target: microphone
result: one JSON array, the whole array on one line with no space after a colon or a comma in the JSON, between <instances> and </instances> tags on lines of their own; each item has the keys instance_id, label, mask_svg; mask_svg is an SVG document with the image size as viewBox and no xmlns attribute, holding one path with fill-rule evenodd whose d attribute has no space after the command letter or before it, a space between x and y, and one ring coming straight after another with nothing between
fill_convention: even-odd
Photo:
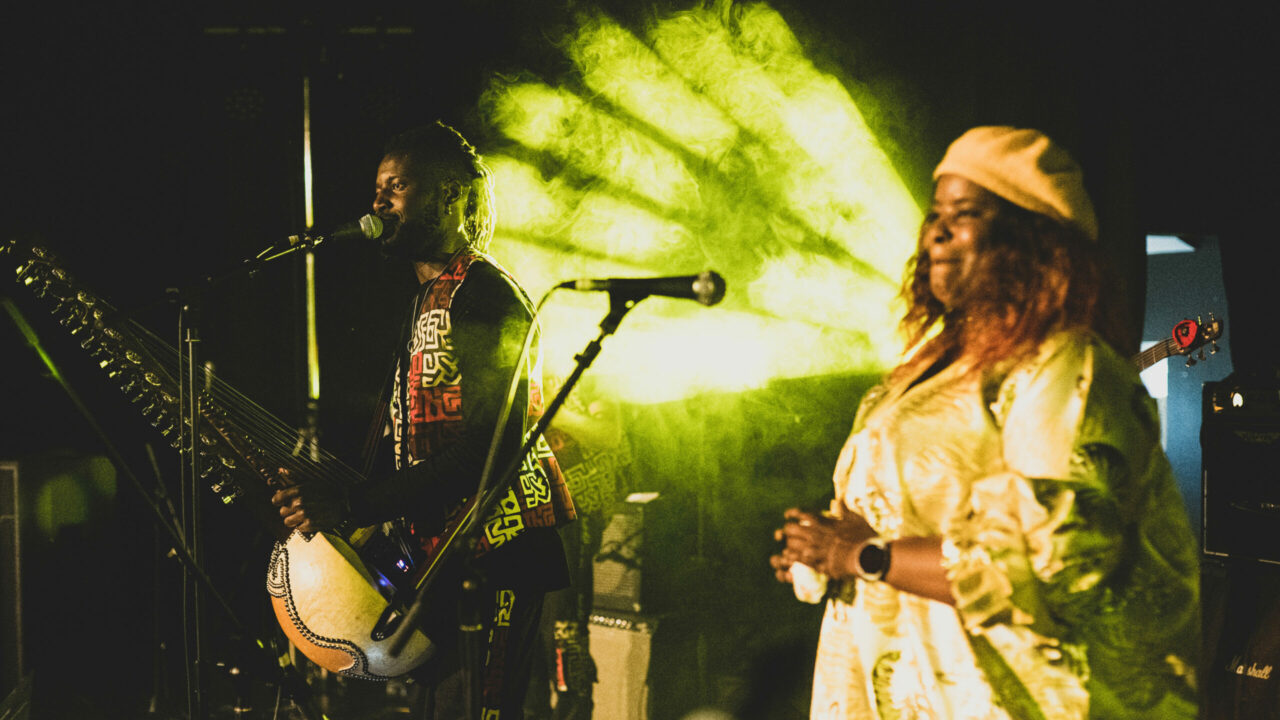
<instances>
[{"instance_id":1,"label":"microphone","mask_svg":"<svg viewBox=\"0 0 1280 720\"><path fill-rule=\"evenodd\" d=\"M376 215L366 214L358 220L340 225L328 234L312 236L306 233L288 237L288 247L291 248L304 243L310 246L317 246L327 241L372 240L378 239L383 234L384 228L383 220Z\"/></svg>"},{"instance_id":2,"label":"microphone","mask_svg":"<svg viewBox=\"0 0 1280 720\"><path fill-rule=\"evenodd\" d=\"M555 287L583 291L604 291L613 292L639 299L652 295L691 299L708 306L714 305L723 299L726 291L725 281L717 272L708 270L696 275L649 278L588 279L565 281Z\"/></svg>"}]
</instances>

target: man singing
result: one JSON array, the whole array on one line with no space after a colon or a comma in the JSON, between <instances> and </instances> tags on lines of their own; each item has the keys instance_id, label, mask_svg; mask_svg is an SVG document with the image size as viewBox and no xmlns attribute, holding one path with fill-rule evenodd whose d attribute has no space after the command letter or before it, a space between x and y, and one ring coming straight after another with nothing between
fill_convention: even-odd
<instances>
[{"instance_id":1,"label":"man singing","mask_svg":"<svg viewBox=\"0 0 1280 720\"><path fill-rule=\"evenodd\" d=\"M484 252L494 232L493 178L474 148L455 129L438 122L391 138L377 172L373 210L383 221L382 252L411 264L420 284L409 308L398 349L389 411L396 472L354 487L336 488L313 481L278 491L272 499L288 527L314 533L348 520L364 527L389 521L388 529L406 532L431 558L474 502L488 451L532 316L531 303L516 281ZM523 462L519 477L485 520L473 568L485 579L480 617L487 621L488 647L480 653L484 720L520 719L544 593L568 585L565 556L554 527L574 519L573 505L550 451L542 441ZM433 610L421 629L438 646L435 655L417 674L426 681L421 718L465 718L468 670L459 659L457 583L446 577L434 584ZM504 428L494 471L496 476L515 456L541 405L534 350L525 364L515 403Z\"/></svg>"}]
</instances>

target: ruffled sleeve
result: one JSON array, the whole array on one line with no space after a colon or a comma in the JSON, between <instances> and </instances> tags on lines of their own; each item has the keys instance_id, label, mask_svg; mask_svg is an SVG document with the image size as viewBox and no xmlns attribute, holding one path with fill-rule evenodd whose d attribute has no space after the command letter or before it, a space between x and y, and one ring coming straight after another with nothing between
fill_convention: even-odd
<instances>
[{"instance_id":1,"label":"ruffled sleeve","mask_svg":"<svg viewBox=\"0 0 1280 720\"><path fill-rule=\"evenodd\" d=\"M1064 333L1047 340L1035 358L989 380L985 397L993 421L1000 430L1004 470L972 482L970 496L946 531L943 551L958 611L980 664L1009 705L1036 709L1036 717L1086 717L1108 706L1121 718L1170 709L1168 696L1187 697L1198 639L1198 569L1194 539L1159 438L1155 405L1128 364L1091 333Z\"/></svg>"}]
</instances>

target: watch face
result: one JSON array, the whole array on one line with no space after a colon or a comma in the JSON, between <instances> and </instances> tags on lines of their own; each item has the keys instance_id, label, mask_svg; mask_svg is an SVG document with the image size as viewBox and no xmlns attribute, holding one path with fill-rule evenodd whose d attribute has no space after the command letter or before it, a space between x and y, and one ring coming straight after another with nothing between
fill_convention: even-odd
<instances>
[{"instance_id":1,"label":"watch face","mask_svg":"<svg viewBox=\"0 0 1280 720\"><path fill-rule=\"evenodd\" d=\"M871 573L877 573L880 569L882 562L882 550L874 545L867 545L862 550L859 558L859 562L864 572Z\"/></svg>"},{"instance_id":2,"label":"watch face","mask_svg":"<svg viewBox=\"0 0 1280 720\"><path fill-rule=\"evenodd\" d=\"M863 579L880 580L886 569L887 552L883 546L874 542L867 542L859 552L857 564Z\"/></svg>"}]
</instances>

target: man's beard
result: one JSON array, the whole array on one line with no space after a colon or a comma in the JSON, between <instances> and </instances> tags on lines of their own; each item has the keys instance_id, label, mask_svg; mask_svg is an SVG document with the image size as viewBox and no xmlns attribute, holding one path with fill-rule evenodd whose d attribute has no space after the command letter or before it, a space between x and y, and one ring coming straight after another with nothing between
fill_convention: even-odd
<instances>
[{"instance_id":1,"label":"man's beard","mask_svg":"<svg viewBox=\"0 0 1280 720\"><path fill-rule=\"evenodd\" d=\"M421 219L411 219L402 223L384 219L384 234L379 246L383 255L391 259L397 260L426 262L438 258L442 253L444 238L438 230L433 229L431 224Z\"/></svg>"}]
</instances>

